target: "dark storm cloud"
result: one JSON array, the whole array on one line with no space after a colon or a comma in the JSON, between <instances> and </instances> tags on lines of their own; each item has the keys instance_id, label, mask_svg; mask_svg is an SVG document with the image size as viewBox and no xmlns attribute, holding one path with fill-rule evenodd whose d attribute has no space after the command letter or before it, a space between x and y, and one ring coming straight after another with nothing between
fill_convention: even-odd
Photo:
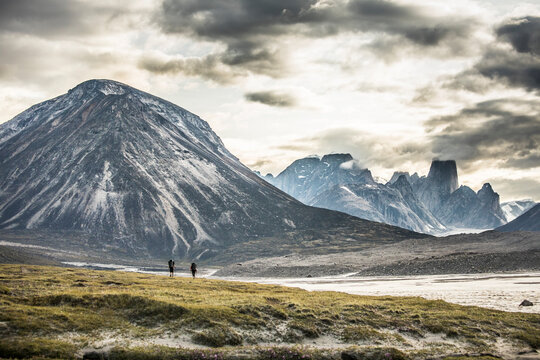
<instances>
[{"instance_id":1,"label":"dark storm cloud","mask_svg":"<svg viewBox=\"0 0 540 360\"><path fill-rule=\"evenodd\" d=\"M484 160L499 163L501 167L526 169L540 166L540 123L539 102L514 99L500 99L479 103L470 108L466 108L454 115L435 118L427 122L426 126L431 138L433 153L437 156L455 159L465 168L472 165L475 161Z\"/></svg>"},{"instance_id":2,"label":"dark storm cloud","mask_svg":"<svg viewBox=\"0 0 540 360\"><path fill-rule=\"evenodd\" d=\"M189 76L199 76L205 79L211 80L221 84L231 84L238 76L242 75L241 71L231 71L231 69L225 69L221 66L221 62L217 56L209 56L202 58L173 59L169 60L148 56L143 56L138 63L138 67L157 74L170 74L183 73Z\"/></svg>"},{"instance_id":3,"label":"dark storm cloud","mask_svg":"<svg viewBox=\"0 0 540 360\"><path fill-rule=\"evenodd\" d=\"M512 86L520 86L530 90L540 90L540 17L527 17L512 19L509 23L501 25L496 29L496 33L500 41L509 43L515 51L511 52L499 49L492 49L487 51L482 60L474 67L478 72L484 76L493 79L500 79Z\"/></svg>"},{"instance_id":4,"label":"dark storm cloud","mask_svg":"<svg viewBox=\"0 0 540 360\"><path fill-rule=\"evenodd\" d=\"M399 5L388 1L370 0L357 0L351 1L347 4L347 11L343 18L348 18L348 28L353 30L370 31L378 31L402 36L416 44L424 46L435 46L440 44L444 40L454 39L467 35L475 23L472 19L443 19L430 16L425 13L419 8L411 6Z\"/></svg>"},{"instance_id":5,"label":"dark storm cloud","mask_svg":"<svg viewBox=\"0 0 540 360\"><path fill-rule=\"evenodd\" d=\"M164 0L161 8L155 17L157 23L165 33L186 35L198 39L223 43L226 49L220 53L213 54L223 65L244 69L250 72L276 77L284 76L286 72L285 54L278 44L279 38L289 36L324 37L349 32L365 32L388 35L402 40L392 42L392 47L406 43L421 47L447 46L458 49L457 43L462 43L477 25L472 19L440 17L431 15L417 7L397 4L389 1L379 0L326 1L316 0L283 0L263 1L241 0L220 1L204 0ZM385 44L384 51L391 51Z\"/></svg>"},{"instance_id":6,"label":"dark storm cloud","mask_svg":"<svg viewBox=\"0 0 540 360\"><path fill-rule=\"evenodd\" d=\"M470 19L451 20L447 18L438 18L427 14L418 7L401 5L389 1L379 0L359 0L326 2L315 0L278 0L268 1L234 0L223 2L208 0L164 0L158 19L159 23L164 31L170 33L183 33L207 39L222 39L228 44L239 39L261 40L270 36L295 34L299 32L308 36L333 35L340 32L358 31L384 32L403 36L418 44L428 46L436 45L446 37L466 35L470 31L472 23ZM261 45L252 42L253 46Z\"/></svg>"},{"instance_id":7,"label":"dark storm cloud","mask_svg":"<svg viewBox=\"0 0 540 360\"><path fill-rule=\"evenodd\" d=\"M270 91L263 91L259 92L253 92L245 94L245 99L252 102L256 102L271 106L280 107L294 107L297 103L296 98L292 95L280 92Z\"/></svg>"},{"instance_id":8,"label":"dark storm cloud","mask_svg":"<svg viewBox=\"0 0 540 360\"><path fill-rule=\"evenodd\" d=\"M52 35L68 32L68 30L78 32L91 30L88 23L80 21L80 12L85 12L86 8L83 4L75 1L71 2L67 2L62 0L8 0L0 2L0 30L21 33Z\"/></svg>"},{"instance_id":9,"label":"dark storm cloud","mask_svg":"<svg viewBox=\"0 0 540 360\"><path fill-rule=\"evenodd\" d=\"M495 30L497 41L486 48L481 60L471 68L457 75L451 81L445 81L442 87L450 89L461 89L481 93L486 92L494 86L483 79L488 79L504 86L519 87L532 91L540 91L540 17L529 17L515 18L504 24L498 26Z\"/></svg>"},{"instance_id":10,"label":"dark storm cloud","mask_svg":"<svg viewBox=\"0 0 540 360\"><path fill-rule=\"evenodd\" d=\"M511 43L516 51L522 53L529 53L537 55L540 55L540 17L529 16L521 18L513 19L512 22L501 26L496 31L497 35L501 38Z\"/></svg>"},{"instance_id":11,"label":"dark storm cloud","mask_svg":"<svg viewBox=\"0 0 540 360\"><path fill-rule=\"evenodd\" d=\"M529 90L540 90L540 57L535 55L510 52L500 49L492 49L487 52L479 63L475 65L474 69L481 75L490 79L501 81L508 85L516 87L523 87Z\"/></svg>"}]
</instances>

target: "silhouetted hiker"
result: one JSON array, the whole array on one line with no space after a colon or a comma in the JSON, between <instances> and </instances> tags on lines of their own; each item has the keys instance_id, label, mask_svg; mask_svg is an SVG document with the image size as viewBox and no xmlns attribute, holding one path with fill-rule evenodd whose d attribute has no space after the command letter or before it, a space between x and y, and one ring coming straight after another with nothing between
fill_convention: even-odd
<instances>
[{"instance_id":1,"label":"silhouetted hiker","mask_svg":"<svg viewBox=\"0 0 540 360\"><path fill-rule=\"evenodd\" d=\"M192 273L193 278L195 278L195 276L197 271L197 267L196 263L192 263L190 269Z\"/></svg>"},{"instance_id":2,"label":"silhouetted hiker","mask_svg":"<svg viewBox=\"0 0 540 360\"><path fill-rule=\"evenodd\" d=\"M170 274L169 276L172 277L174 276L174 273L175 263L172 259L168 261L168 263Z\"/></svg>"}]
</instances>

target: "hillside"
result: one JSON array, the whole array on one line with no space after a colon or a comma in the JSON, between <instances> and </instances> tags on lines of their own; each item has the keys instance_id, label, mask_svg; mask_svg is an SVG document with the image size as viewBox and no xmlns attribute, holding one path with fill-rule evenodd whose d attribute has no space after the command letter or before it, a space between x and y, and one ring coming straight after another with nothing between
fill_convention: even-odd
<instances>
[{"instance_id":1,"label":"hillside","mask_svg":"<svg viewBox=\"0 0 540 360\"><path fill-rule=\"evenodd\" d=\"M507 224L500 227L495 230L499 231L507 232L516 231L540 231L540 204L537 204L529 210L524 213Z\"/></svg>"},{"instance_id":2,"label":"hillside","mask_svg":"<svg viewBox=\"0 0 540 360\"><path fill-rule=\"evenodd\" d=\"M540 348L540 314L509 313L415 298L357 296L331 292L309 292L292 288L204 279L172 278L143 274L36 266L0 265L0 357L76 358L81 356L115 359L247 359L394 359L408 359L443 358L447 355L484 353L484 359L492 359L496 356L518 358L517 352Z\"/></svg>"}]
</instances>

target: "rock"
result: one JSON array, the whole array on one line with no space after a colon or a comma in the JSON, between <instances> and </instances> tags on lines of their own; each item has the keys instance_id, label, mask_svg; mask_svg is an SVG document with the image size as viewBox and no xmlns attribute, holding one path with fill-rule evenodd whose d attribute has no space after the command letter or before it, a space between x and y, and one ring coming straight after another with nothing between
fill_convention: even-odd
<instances>
[{"instance_id":1,"label":"rock","mask_svg":"<svg viewBox=\"0 0 540 360\"><path fill-rule=\"evenodd\" d=\"M88 352L87 352L83 354L83 360L105 360L109 357L107 352L96 350Z\"/></svg>"},{"instance_id":2,"label":"rock","mask_svg":"<svg viewBox=\"0 0 540 360\"><path fill-rule=\"evenodd\" d=\"M519 306L533 306L534 304L530 301L525 299L525 300L522 301Z\"/></svg>"},{"instance_id":3,"label":"rock","mask_svg":"<svg viewBox=\"0 0 540 360\"><path fill-rule=\"evenodd\" d=\"M309 274L308 273L307 278L312 278L312 276L313 275Z\"/></svg>"},{"instance_id":4,"label":"rock","mask_svg":"<svg viewBox=\"0 0 540 360\"><path fill-rule=\"evenodd\" d=\"M341 359L344 360L358 360L362 359L362 354L352 351L345 351L341 353Z\"/></svg>"}]
</instances>

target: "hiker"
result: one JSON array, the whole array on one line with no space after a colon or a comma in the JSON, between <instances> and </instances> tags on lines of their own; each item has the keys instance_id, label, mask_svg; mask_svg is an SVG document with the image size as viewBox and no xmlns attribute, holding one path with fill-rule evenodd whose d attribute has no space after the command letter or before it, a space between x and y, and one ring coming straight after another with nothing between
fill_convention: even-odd
<instances>
[{"instance_id":1,"label":"hiker","mask_svg":"<svg viewBox=\"0 0 540 360\"><path fill-rule=\"evenodd\" d=\"M173 277L174 275L175 262L171 259L168 262L168 264L170 273L169 277Z\"/></svg>"},{"instance_id":2,"label":"hiker","mask_svg":"<svg viewBox=\"0 0 540 360\"><path fill-rule=\"evenodd\" d=\"M196 263L192 263L190 269L192 273L193 278L195 278L195 276L197 271L197 267Z\"/></svg>"}]
</instances>

